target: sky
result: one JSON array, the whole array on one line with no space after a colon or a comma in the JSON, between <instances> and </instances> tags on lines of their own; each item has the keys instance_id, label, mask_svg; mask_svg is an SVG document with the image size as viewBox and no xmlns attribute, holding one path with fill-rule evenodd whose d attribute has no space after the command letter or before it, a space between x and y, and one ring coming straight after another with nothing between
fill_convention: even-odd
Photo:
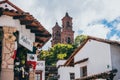
<instances>
[{"instance_id":1,"label":"sky","mask_svg":"<svg viewBox=\"0 0 120 80\"><path fill-rule=\"evenodd\" d=\"M34 16L51 34L52 32L52 28L55 24L57 21L60 26L62 25L62 21L61 20L65 15L66 12L70 13L69 14L73 19L73 29L75 32L74 36L76 37L76 36L81 34L88 35L96 37L103 38L107 39L120 41L120 0L8 0L10 1L26 12L28 12ZM46 42L45 48L51 47L50 46L50 40L47 44Z\"/></svg>"}]
</instances>

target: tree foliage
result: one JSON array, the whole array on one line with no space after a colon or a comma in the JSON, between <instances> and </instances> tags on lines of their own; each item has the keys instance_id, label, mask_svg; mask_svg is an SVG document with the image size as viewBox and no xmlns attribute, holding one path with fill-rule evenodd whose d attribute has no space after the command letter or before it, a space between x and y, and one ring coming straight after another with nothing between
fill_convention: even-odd
<instances>
[{"instance_id":1,"label":"tree foliage","mask_svg":"<svg viewBox=\"0 0 120 80\"><path fill-rule=\"evenodd\" d=\"M59 59L63 59L68 55L66 53L61 53L57 55L57 58Z\"/></svg>"},{"instance_id":2,"label":"tree foliage","mask_svg":"<svg viewBox=\"0 0 120 80\"><path fill-rule=\"evenodd\" d=\"M79 45L87 39L87 36L83 35L80 35L75 38L75 43L73 45L67 44L59 44L61 43L56 44L52 47L47 50L43 50L40 52L39 59L45 60L46 61L46 65L55 65L57 61L58 60L63 59L67 59Z\"/></svg>"},{"instance_id":3,"label":"tree foliage","mask_svg":"<svg viewBox=\"0 0 120 80\"><path fill-rule=\"evenodd\" d=\"M83 35L78 35L75 39L74 45L77 46L78 46L87 39L87 36Z\"/></svg>"},{"instance_id":4,"label":"tree foliage","mask_svg":"<svg viewBox=\"0 0 120 80\"><path fill-rule=\"evenodd\" d=\"M74 47L72 45L68 44L63 44L57 43L59 44L56 44L48 50L42 50L40 54L39 58L42 59L46 60L46 65L55 65L57 60L62 59L67 59L71 54L74 50Z\"/></svg>"}]
</instances>

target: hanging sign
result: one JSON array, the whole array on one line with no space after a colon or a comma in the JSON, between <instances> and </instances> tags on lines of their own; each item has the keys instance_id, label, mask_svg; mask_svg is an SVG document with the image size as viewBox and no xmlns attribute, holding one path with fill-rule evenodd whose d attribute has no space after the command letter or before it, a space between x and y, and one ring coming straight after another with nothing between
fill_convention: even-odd
<instances>
[{"instance_id":1,"label":"hanging sign","mask_svg":"<svg viewBox=\"0 0 120 80\"><path fill-rule=\"evenodd\" d=\"M33 51L33 41L27 36L20 32L19 37L19 44L20 44L31 51Z\"/></svg>"},{"instance_id":2,"label":"hanging sign","mask_svg":"<svg viewBox=\"0 0 120 80\"><path fill-rule=\"evenodd\" d=\"M45 70L45 61L37 61L36 68L36 70Z\"/></svg>"},{"instance_id":3,"label":"hanging sign","mask_svg":"<svg viewBox=\"0 0 120 80\"><path fill-rule=\"evenodd\" d=\"M29 54L28 52L27 57L27 61L33 61L37 62L37 55L35 54Z\"/></svg>"},{"instance_id":4,"label":"hanging sign","mask_svg":"<svg viewBox=\"0 0 120 80\"><path fill-rule=\"evenodd\" d=\"M27 57L27 64L28 64L32 65L33 69L36 69L37 59L37 55L35 54L29 54L28 52Z\"/></svg>"}]
</instances>

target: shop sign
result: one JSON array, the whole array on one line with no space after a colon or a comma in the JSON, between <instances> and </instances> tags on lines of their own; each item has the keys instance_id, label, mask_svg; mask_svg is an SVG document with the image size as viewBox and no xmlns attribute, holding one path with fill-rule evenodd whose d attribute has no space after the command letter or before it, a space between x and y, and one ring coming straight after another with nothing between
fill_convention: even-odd
<instances>
[{"instance_id":1,"label":"shop sign","mask_svg":"<svg viewBox=\"0 0 120 80\"><path fill-rule=\"evenodd\" d=\"M19 35L19 44L20 44L26 48L31 51L33 51L33 41L27 36L20 32Z\"/></svg>"},{"instance_id":2,"label":"shop sign","mask_svg":"<svg viewBox=\"0 0 120 80\"><path fill-rule=\"evenodd\" d=\"M37 61L36 70L45 70L45 61Z\"/></svg>"}]
</instances>

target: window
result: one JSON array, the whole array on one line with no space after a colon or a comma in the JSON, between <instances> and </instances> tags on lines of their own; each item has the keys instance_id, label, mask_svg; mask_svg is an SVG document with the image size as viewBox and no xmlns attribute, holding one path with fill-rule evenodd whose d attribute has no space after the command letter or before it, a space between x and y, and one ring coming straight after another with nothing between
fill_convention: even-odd
<instances>
[{"instance_id":1,"label":"window","mask_svg":"<svg viewBox=\"0 0 120 80\"><path fill-rule=\"evenodd\" d=\"M56 33L56 36L60 36L60 32L58 30Z\"/></svg>"},{"instance_id":2,"label":"window","mask_svg":"<svg viewBox=\"0 0 120 80\"><path fill-rule=\"evenodd\" d=\"M36 79L34 80L40 80L40 74L36 74L35 77Z\"/></svg>"},{"instance_id":3,"label":"window","mask_svg":"<svg viewBox=\"0 0 120 80\"><path fill-rule=\"evenodd\" d=\"M67 43L70 44L71 44L71 40L69 36L67 39Z\"/></svg>"},{"instance_id":4,"label":"window","mask_svg":"<svg viewBox=\"0 0 120 80\"><path fill-rule=\"evenodd\" d=\"M67 26L71 25L69 24L71 23L67 22Z\"/></svg>"},{"instance_id":5,"label":"window","mask_svg":"<svg viewBox=\"0 0 120 80\"><path fill-rule=\"evenodd\" d=\"M62 43L64 43L64 39L62 39Z\"/></svg>"},{"instance_id":6,"label":"window","mask_svg":"<svg viewBox=\"0 0 120 80\"><path fill-rule=\"evenodd\" d=\"M74 73L70 73L70 80L74 80L75 78L75 74Z\"/></svg>"},{"instance_id":7,"label":"window","mask_svg":"<svg viewBox=\"0 0 120 80\"><path fill-rule=\"evenodd\" d=\"M35 80L42 80L42 72L37 71L35 75Z\"/></svg>"},{"instance_id":8,"label":"window","mask_svg":"<svg viewBox=\"0 0 120 80\"><path fill-rule=\"evenodd\" d=\"M82 67L80 69L80 73L81 77L87 76L87 66Z\"/></svg>"},{"instance_id":9,"label":"window","mask_svg":"<svg viewBox=\"0 0 120 80\"><path fill-rule=\"evenodd\" d=\"M67 22L67 27L71 27L70 24L70 22Z\"/></svg>"}]
</instances>

